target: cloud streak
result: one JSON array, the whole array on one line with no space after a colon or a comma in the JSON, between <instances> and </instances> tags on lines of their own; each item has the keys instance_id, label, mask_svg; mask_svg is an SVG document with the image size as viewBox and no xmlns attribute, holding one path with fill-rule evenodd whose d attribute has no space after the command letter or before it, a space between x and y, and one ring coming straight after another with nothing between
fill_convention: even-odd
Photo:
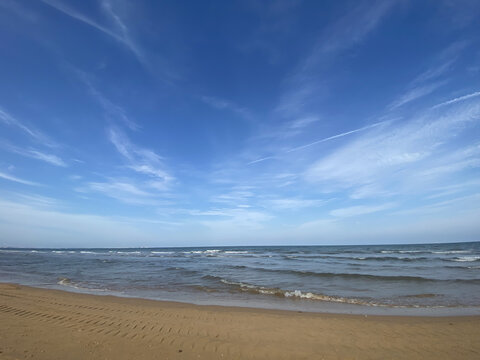
<instances>
[{"instance_id":1,"label":"cloud streak","mask_svg":"<svg viewBox=\"0 0 480 360\"><path fill-rule=\"evenodd\" d=\"M17 128L38 142L44 145L51 147L56 147L57 145L41 132L26 125L17 119L0 107L0 121L9 126L15 127Z\"/></svg>"},{"instance_id":2,"label":"cloud streak","mask_svg":"<svg viewBox=\"0 0 480 360\"><path fill-rule=\"evenodd\" d=\"M151 192L147 191L140 187L140 185L126 179L109 179L108 181L100 182L88 182L83 186L76 189L79 192L95 192L127 204L136 205L141 205L154 206L161 205L161 202L156 195Z\"/></svg>"},{"instance_id":3,"label":"cloud streak","mask_svg":"<svg viewBox=\"0 0 480 360\"><path fill-rule=\"evenodd\" d=\"M323 31L320 35L308 54L300 61L295 70L285 81L288 86L287 90L282 96L276 111L285 116L302 115L305 108L309 103L309 99L315 95L316 103L321 92L319 84L325 84L325 72L332 64L335 58L342 53L362 43L379 25L382 21L391 11L398 1L392 0L372 2L364 2L357 4Z\"/></svg>"},{"instance_id":4,"label":"cloud streak","mask_svg":"<svg viewBox=\"0 0 480 360\"><path fill-rule=\"evenodd\" d=\"M128 117L124 108L114 103L108 99L93 85L92 81L88 75L84 72L74 67L70 66L71 70L75 73L86 86L90 94L104 110L106 114L106 117L115 121L120 121L131 130L138 131L141 127L140 125Z\"/></svg>"},{"instance_id":5,"label":"cloud streak","mask_svg":"<svg viewBox=\"0 0 480 360\"><path fill-rule=\"evenodd\" d=\"M40 184L30 181L25 180L2 172L0 172L0 178L10 181L26 185L35 186L40 186Z\"/></svg>"},{"instance_id":6,"label":"cloud streak","mask_svg":"<svg viewBox=\"0 0 480 360\"><path fill-rule=\"evenodd\" d=\"M466 45L466 42L460 41L459 42L455 42L434 57L431 67L419 75L412 81L410 83L406 92L390 104L388 108L390 110L394 110L404 105L417 100L432 93L444 85L449 81L448 79L440 80L436 80L451 70L458 59L459 55Z\"/></svg>"},{"instance_id":7,"label":"cloud streak","mask_svg":"<svg viewBox=\"0 0 480 360\"><path fill-rule=\"evenodd\" d=\"M448 105L456 103L462 101L470 99L475 97L480 96L480 91L478 91L470 94L459 97L443 102L432 107L433 109Z\"/></svg>"},{"instance_id":8,"label":"cloud streak","mask_svg":"<svg viewBox=\"0 0 480 360\"><path fill-rule=\"evenodd\" d=\"M404 94L402 95L389 106L389 110L393 110L427 95L431 94L440 87L447 83L445 81L441 81L422 86L415 87L409 90Z\"/></svg>"},{"instance_id":9,"label":"cloud streak","mask_svg":"<svg viewBox=\"0 0 480 360\"><path fill-rule=\"evenodd\" d=\"M157 189L161 183L165 188L175 179L165 169L163 163L163 158L151 150L134 145L126 135L116 127L112 126L107 129L107 134L110 141L127 162L129 168L141 174L147 175L156 180Z\"/></svg>"},{"instance_id":10,"label":"cloud streak","mask_svg":"<svg viewBox=\"0 0 480 360\"><path fill-rule=\"evenodd\" d=\"M1 143L0 141L0 146L13 153L15 153L25 157L36 159L56 166L63 167L67 167L67 164L59 157L53 154L48 154L35 149L23 149L14 146L7 143Z\"/></svg>"},{"instance_id":11,"label":"cloud streak","mask_svg":"<svg viewBox=\"0 0 480 360\"><path fill-rule=\"evenodd\" d=\"M102 1L102 7L104 11L112 20L116 26L116 30L114 30L102 25L60 1L54 0L41 0L42 2L51 7L76 20L81 22L99 31L124 45L129 51L133 53L139 62L143 65L147 65L146 59L142 51L135 41L133 41L125 24L115 12L111 3L112 2L106 0Z\"/></svg>"},{"instance_id":12,"label":"cloud streak","mask_svg":"<svg viewBox=\"0 0 480 360\"><path fill-rule=\"evenodd\" d=\"M390 209L397 204L391 203L385 204L372 206L368 206L362 205L336 209L331 211L329 214L335 217L351 217L364 215L382 211Z\"/></svg>"},{"instance_id":13,"label":"cloud streak","mask_svg":"<svg viewBox=\"0 0 480 360\"><path fill-rule=\"evenodd\" d=\"M336 189L352 189L356 192L367 185L383 193L382 187L399 190L410 182L413 192L423 183L439 180L447 173L439 170L453 170L449 173L463 170L472 164L476 164L474 147L467 151L460 150L452 153L451 148L456 146L452 142L466 129L477 124L480 117L480 103L472 101L468 103L455 102L450 104L451 108L439 112L431 109L417 115L407 121L397 122L397 126L382 128L377 131L372 131L341 147L310 165L304 175L306 180ZM454 164L463 166L451 169L452 154L455 154Z\"/></svg>"},{"instance_id":14,"label":"cloud streak","mask_svg":"<svg viewBox=\"0 0 480 360\"><path fill-rule=\"evenodd\" d=\"M356 129L338 134L325 138L303 145L286 150L285 153L286 154L296 151L302 150L315 145L332 140L360 132L377 127L383 125L390 124L393 120L386 120L372 124ZM267 160L278 158L278 156L269 156L267 157L261 158L247 163L247 165L251 165L257 163Z\"/></svg>"}]
</instances>

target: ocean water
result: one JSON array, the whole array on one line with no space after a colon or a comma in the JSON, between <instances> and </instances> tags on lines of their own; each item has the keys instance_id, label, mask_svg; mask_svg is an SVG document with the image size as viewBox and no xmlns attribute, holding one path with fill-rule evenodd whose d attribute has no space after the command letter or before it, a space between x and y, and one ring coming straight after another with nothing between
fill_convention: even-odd
<instances>
[{"instance_id":1,"label":"ocean water","mask_svg":"<svg viewBox=\"0 0 480 360\"><path fill-rule=\"evenodd\" d=\"M301 311L405 314L480 314L480 242L465 243L406 245L343 246L223 247L185 248L80 249L0 249L0 281L81 292L177 301L201 304L227 305L285 309Z\"/></svg>"}]
</instances>

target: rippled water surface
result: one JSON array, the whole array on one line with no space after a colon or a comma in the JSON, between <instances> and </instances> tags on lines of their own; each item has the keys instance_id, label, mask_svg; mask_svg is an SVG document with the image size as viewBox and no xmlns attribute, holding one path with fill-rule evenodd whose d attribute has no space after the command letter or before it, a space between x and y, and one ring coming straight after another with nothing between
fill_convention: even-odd
<instances>
[{"instance_id":1,"label":"rippled water surface","mask_svg":"<svg viewBox=\"0 0 480 360\"><path fill-rule=\"evenodd\" d=\"M270 307L320 311L329 309L332 304L346 304L351 309L359 306L381 308L445 308L480 307L480 242L447 244L367 246L262 247L157 248L121 249L0 249L0 280L43 287L60 288L78 291L200 303Z\"/></svg>"}]
</instances>

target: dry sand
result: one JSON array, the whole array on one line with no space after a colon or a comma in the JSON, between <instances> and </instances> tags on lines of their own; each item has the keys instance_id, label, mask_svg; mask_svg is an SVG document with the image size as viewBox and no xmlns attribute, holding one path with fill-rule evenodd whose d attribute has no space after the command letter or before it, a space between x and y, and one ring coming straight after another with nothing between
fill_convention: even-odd
<instances>
[{"instance_id":1,"label":"dry sand","mask_svg":"<svg viewBox=\"0 0 480 360\"><path fill-rule=\"evenodd\" d=\"M229 307L199 306L177 303L79 294L53 290L39 289L9 284L0 284L0 359L184 359L480 359L480 317L401 317L318 314Z\"/></svg>"}]
</instances>

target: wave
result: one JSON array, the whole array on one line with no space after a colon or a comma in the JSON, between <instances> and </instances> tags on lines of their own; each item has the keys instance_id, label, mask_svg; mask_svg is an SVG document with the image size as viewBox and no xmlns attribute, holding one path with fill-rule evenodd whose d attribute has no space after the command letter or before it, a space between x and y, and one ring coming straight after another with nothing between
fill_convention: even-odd
<instances>
[{"instance_id":1,"label":"wave","mask_svg":"<svg viewBox=\"0 0 480 360\"><path fill-rule=\"evenodd\" d=\"M381 250L380 253L387 254L392 254L397 253L401 254L416 253L431 253L430 251L422 250Z\"/></svg>"},{"instance_id":2,"label":"wave","mask_svg":"<svg viewBox=\"0 0 480 360\"><path fill-rule=\"evenodd\" d=\"M409 262L418 261L429 260L429 258L425 257L404 257L384 256L372 256L368 257L358 257L348 258L351 259L357 260L378 261L396 261Z\"/></svg>"},{"instance_id":3,"label":"wave","mask_svg":"<svg viewBox=\"0 0 480 360\"><path fill-rule=\"evenodd\" d=\"M420 257L409 257L387 256L367 256L369 255L361 256L344 256L326 255L306 256L298 255L300 256L284 255L283 259L287 260L308 261L312 259L340 260L347 260L370 261L388 261L409 262L429 260L432 260L432 258L422 256Z\"/></svg>"},{"instance_id":4,"label":"wave","mask_svg":"<svg viewBox=\"0 0 480 360\"><path fill-rule=\"evenodd\" d=\"M416 282L420 283L437 282L454 282L476 284L480 284L480 279L464 279L460 278L454 279L437 279L418 276L398 275L379 275L360 273L346 273L324 272L320 272L286 269L273 269L258 267L253 267L242 265L234 265L229 267L231 268L241 270L250 270L273 274L290 275L302 277L309 277L329 279L360 280L383 282ZM206 275L207 279L210 275Z\"/></svg>"},{"instance_id":5,"label":"wave","mask_svg":"<svg viewBox=\"0 0 480 360\"><path fill-rule=\"evenodd\" d=\"M240 282L231 281L226 279L220 278L220 281L234 291L245 292L253 294L274 296L282 298L310 300L317 301L332 302L357 305L381 307L416 308L421 306L417 305L407 304L403 305L397 305L379 302L368 299L356 298L352 298L330 295L298 290L288 290L277 288L271 288ZM411 297L423 298L437 296L434 294L419 294L415 295L411 295ZM444 307L442 306L434 306L437 307Z\"/></svg>"},{"instance_id":6,"label":"wave","mask_svg":"<svg viewBox=\"0 0 480 360\"><path fill-rule=\"evenodd\" d=\"M463 257L458 257L451 259L445 259L446 261L463 262L473 262L480 261L480 256L461 256Z\"/></svg>"},{"instance_id":7,"label":"wave","mask_svg":"<svg viewBox=\"0 0 480 360\"><path fill-rule=\"evenodd\" d=\"M78 289L80 288L68 278L64 277L63 278L59 278L59 282L58 280L57 284L65 286L72 287Z\"/></svg>"},{"instance_id":8,"label":"wave","mask_svg":"<svg viewBox=\"0 0 480 360\"><path fill-rule=\"evenodd\" d=\"M431 253L438 254L456 254L471 253L471 251L469 250L452 250L448 251L434 251Z\"/></svg>"},{"instance_id":9,"label":"wave","mask_svg":"<svg viewBox=\"0 0 480 360\"><path fill-rule=\"evenodd\" d=\"M218 253L222 251L218 249L209 249L207 250L201 250L185 251L182 253L187 254L207 254Z\"/></svg>"},{"instance_id":10,"label":"wave","mask_svg":"<svg viewBox=\"0 0 480 360\"><path fill-rule=\"evenodd\" d=\"M57 284L60 285L72 288L79 290L89 291L102 292L109 291L106 289L91 288L83 286L75 282L74 282L69 278L65 277L61 277L60 279L59 277Z\"/></svg>"},{"instance_id":11,"label":"wave","mask_svg":"<svg viewBox=\"0 0 480 360\"><path fill-rule=\"evenodd\" d=\"M288 269L273 269L258 267L251 267L242 265L230 266L236 269L254 270L255 271L297 276L306 277L333 278L339 278L352 279L356 280L361 279L387 281L417 281L421 282L430 281L439 281L439 280L417 276L395 275L379 275L355 273L345 273L323 272L318 272L298 270Z\"/></svg>"},{"instance_id":12,"label":"wave","mask_svg":"<svg viewBox=\"0 0 480 360\"><path fill-rule=\"evenodd\" d=\"M471 250L436 250L438 251L432 250L383 250L379 253L386 254L434 254L441 255L462 254L468 254L472 252Z\"/></svg>"}]
</instances>

